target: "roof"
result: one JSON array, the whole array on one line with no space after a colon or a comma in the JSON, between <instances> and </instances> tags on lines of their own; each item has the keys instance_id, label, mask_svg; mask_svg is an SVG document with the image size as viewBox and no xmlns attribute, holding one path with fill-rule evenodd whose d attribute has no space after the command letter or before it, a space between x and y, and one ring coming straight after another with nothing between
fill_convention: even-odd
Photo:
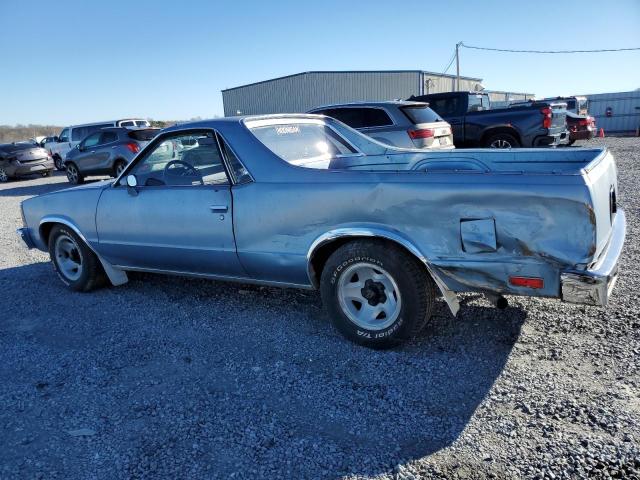
<instances>
[{"instance_id":1,"label":"roof","mask_svg":"<svg viewBox=\"0 0 640 480\"><path fill-rule=\"evenodd\" d=\"M456 75L445 74L421 70L354 70L348 71L308 71L282 76L229 88L221 90L224 92L261 84L293 77L306 75L309 74L337 74L370 73L415 73L450 78L457 78ZM472 77L460 76L460 79L481 82L483 79Z\"/></svg>"},{"instance_id":2,"label":"roof","mask_svg":"<svg viewBox=\"0 0 640 480\"><path fill-rule=\"evenodd\" d=\"M424 106L429 104L428 103L419 101L407 100L391 100L389 101L365 101L347 102L324 105L318 107L314 107L311 111L322 109L341 107L355 107L362 106L381 107L391 105L403 106L416 105Z\"/></svg>"}]
</instances>

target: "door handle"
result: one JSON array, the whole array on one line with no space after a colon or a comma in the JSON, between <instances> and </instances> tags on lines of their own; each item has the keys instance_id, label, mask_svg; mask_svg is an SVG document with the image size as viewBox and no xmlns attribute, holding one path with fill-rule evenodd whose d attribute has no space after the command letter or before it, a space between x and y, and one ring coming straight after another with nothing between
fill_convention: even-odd
<instances>
[{"instance_id":1,"label":"door handle","mask_svg":"<svg viewBox=\"0 0 640 480\"><path fill-rule=\"evenodd\" d=\"M228 206L226 205L212 205L211 204L210 209L212 212L227 212L228 210Z\"/></svg>"}]
</instances>

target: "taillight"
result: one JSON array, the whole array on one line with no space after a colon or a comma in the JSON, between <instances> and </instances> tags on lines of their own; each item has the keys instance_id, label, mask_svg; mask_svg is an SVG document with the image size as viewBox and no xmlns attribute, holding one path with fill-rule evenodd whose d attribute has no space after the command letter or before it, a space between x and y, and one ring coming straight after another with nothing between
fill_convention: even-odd
<instances>
[{"instance_id":1,"label":"taillight","mask_svg":"<svg viewBox=\"0 0 640 480\"><path fill-rule=\"evenodd\" d=\"M549 107L545 107L541 109L541 113L543 114L543 118L542 127L545 128L551 128L552 122L552 109Z\"/></svg>"},{"instance_id":2,"label":"taillight","mask_svg":"<svg viewBox=\"0 0 640 480\"><path fill-rule=\"evenodd\" d=\"M419 129L417 130L408 130L408 135L409 135L411 139L421 139L434 137L435 131L434 129Z\"/></svg>"},{"instance_id":3,"label":"taillight","mask_svg":"<svg viewBox=\"0 0 640 480\"><path fill-rule=\"evenodd\" d=\"M133 153L138 153L140 150L139 144L130 142L131 143L126 143L125 146Z\"/></svg>"},{"instance_id":4,"label":"taillight","mask_svg":"<svg viewBox=\"0 0 640 480\"><path fill-rule=\"evenodd\" d=\"M534 277L528 277L511 276L509 279L509 283L514 286L536 289L542 289L544 286L544 281L542 278Z\"/></svg>"}]
</instances>

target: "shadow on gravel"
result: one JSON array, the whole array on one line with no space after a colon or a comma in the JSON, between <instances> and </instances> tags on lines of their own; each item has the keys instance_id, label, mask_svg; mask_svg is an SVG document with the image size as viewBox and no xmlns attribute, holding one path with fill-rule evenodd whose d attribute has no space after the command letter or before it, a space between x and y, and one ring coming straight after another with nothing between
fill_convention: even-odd
<instances>
[{"instance_id":1,"label":"shadow on gravel","mask_svg":"<svg viewBox=\"0 0 640 480\"><path fill-rule=\"evenodd\" d=\"M414 342L393 351L373 351L351 344L330 328L316 293L149 275L133 275L129 285L82 294L67 292L46 262L0 270L0 285L21 292L21 301L8 304L0 321L0 380L7 393L0 418L8 433L0 457L0 464L12 465L20 459L35 459L18 470L27 477L52 467L67 477L84 477L99 468L108 477L188 476L194 478L242 476L269 478L334 478L344 475L393 475L393 467L431 455L456 441L502 371L527 315L517 307L498 312L476 296L466 296L459 315L454 319L440 300L430 326ZM94 432L90 444L64 432L84 427ZM93 444L100 445L100 463L94 460Z\"/></svg>"}]
</instances>

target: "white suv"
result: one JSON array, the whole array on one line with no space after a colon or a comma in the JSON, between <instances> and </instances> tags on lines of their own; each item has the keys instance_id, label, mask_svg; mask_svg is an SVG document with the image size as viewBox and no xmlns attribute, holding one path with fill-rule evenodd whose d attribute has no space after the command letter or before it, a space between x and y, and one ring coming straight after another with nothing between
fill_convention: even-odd
<instances>
[{"instance_id":1,"label":"white suv","mask_svg":"<svg viewBox=\"0 0 640 480\"><path fill-rule=\"evenodd\" d=\"M44 147L51 155L58 170L64 170L64 161L68 152L78 144L88 135L103 128L112 127L150 127L150 123L146 120L142 119L123 119L117 120L71 126L64 128L54 141L45 143Z\"/></svg>"}]
</instances>

